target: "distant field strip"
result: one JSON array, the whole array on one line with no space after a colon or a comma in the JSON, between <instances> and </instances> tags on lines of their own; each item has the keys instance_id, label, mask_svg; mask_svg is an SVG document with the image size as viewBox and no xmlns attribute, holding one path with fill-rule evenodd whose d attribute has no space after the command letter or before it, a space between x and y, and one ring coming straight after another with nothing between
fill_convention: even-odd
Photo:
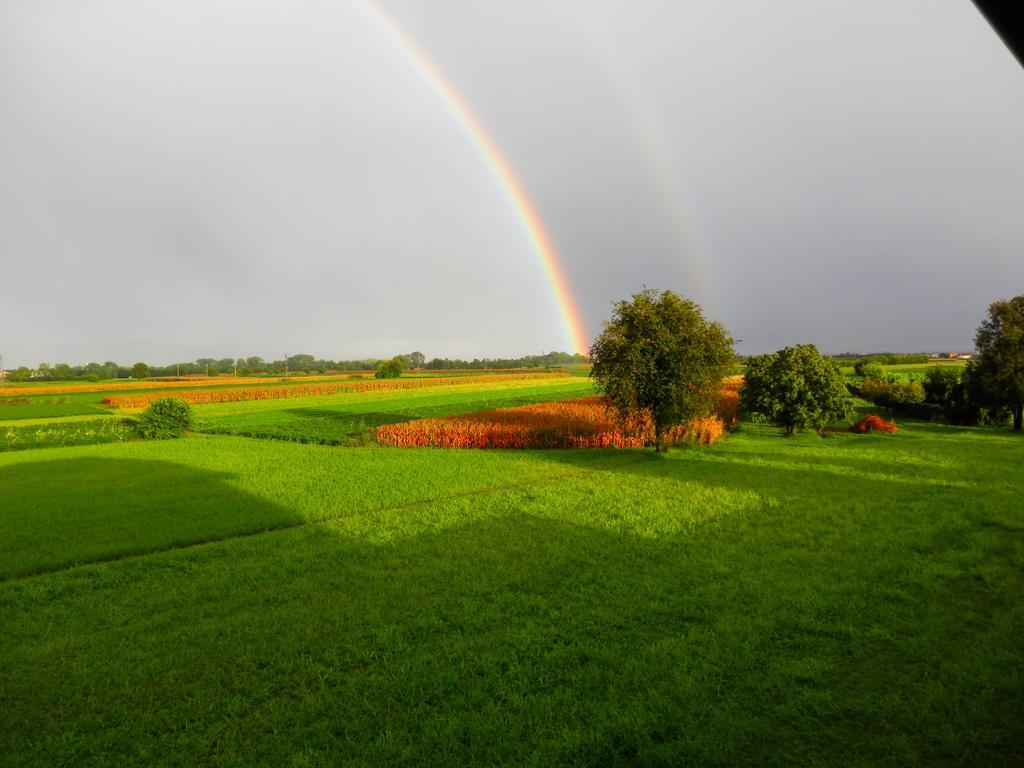
<instances>
[{"instance_id":1,"label":"distant field strip","mask_svg":"<svg viewBox=\"0 0 1024 768\"><path fill-rule=\"evenodd\" d=\"M387 379L364 381L350 381L281 387L263 387L186 391L173 395L193 404L223 403L240 401L280 399L319 396L345 392L367 392L414 389L428 387L465 386L468 378L472 383L496 383L528 380L529 381L569 378L568 374L560 372L547 373L426 378ZM106 405L123 408L134 408L143 407L166 394L161 392L144 394L116 395L104 398L101 402Z\"/></svg>"},{"instance_id":2,"label":"distant field strip","mask_svg":"<svg viewBox=\"0 0 1024 768\"><path fill-rule=\"evenodd\" d=\"M11 398L5 403L0 403L0 422L17 420L75 416L96 416L110 413L110 411L102 406L97 401L89 402L84 400L80 397L75 398L63 397L58 398L50 397L40 397L38 398Z\"/></svg>"},{"instance_id":3,"label":"distant field strip","mask_svg":"<svg viewBox=\"0 0 1024 768\"><path fill-rule=\"evenodd\" d=\"M261 438L334 445L366 445L375 443L375 430L383 425L423 418L438 418L476 411L557 400L594 394L591 381L566 377L543 381L525 380L488 384L467 381L464 386L427 388L361 393L341 393L328 396L307 398L287 408L279 401L250 401L196 406L197 431Z\"/></svg>"},{"instance_id":4,"label":"distant field strip","mask_svg":"<svg viewBox=\"0 0 1024 768\"><path fill-rule=\"evenodd\" d=\"M56 423L65 423L95 421L100 421L117 417L113 412L102 412L100 413L91 413L80 415L67 416L61 415L54 417L45 416L41 417L6 419L0 418L0 430L4 427L24 427L42 425L50 425ZM0 417L4 412L0 411Z\"/></svg>"},{"instance_id":5,"label":"distant field strip","mask_svg":"<svg viewBox=\"0 0 1024 768\"><path fill-rule=\"evenodd\" d=\"M13 396L54 394L68 394L109 391L219 387L255 384L269 385L276 384L301 384L307 382L336 381L374 378L374 371L345 371L318 375L222 377L199 376L194 378L127 380L49 385L45 383L9 386L0 389L0 405L4 405L4 399ZM405 376L421 378L464 377L478 377L489 374L511 375L515 374L536 375L547 372L537 368L485 369L425 369L406 372Z\"/></svg>"},{"instance_id":6,"label":"distant field strip","mask_svg":"<svg viewBox=\"0 0 1024 768\"><path fill-rule=\"evenodd\" d=\"M184 380L136 380L82 384L40 385L4 388L2 395L12 395L69 394L89 392L102 392L122 390L193 388L254 384L286 384L294 382L325 381L371 377L373 372L352 372L343 374L285 377L206 377Z\"/></svg>"}]
</instances>

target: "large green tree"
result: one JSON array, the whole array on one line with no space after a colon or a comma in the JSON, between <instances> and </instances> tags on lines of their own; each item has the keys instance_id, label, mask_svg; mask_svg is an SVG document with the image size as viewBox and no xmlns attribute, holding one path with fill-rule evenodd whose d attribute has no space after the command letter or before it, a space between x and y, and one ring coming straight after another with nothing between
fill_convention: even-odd
<instances>
[{"instance_id":1,"label":"large green tree","mask_svg":"<svg viewBox=\"0 0 1024 768\"><path fill-rule=\"evenodd\" d=\"M761 414L774 423L784 428L788 436L800 429L810 426L820 430L829 423L850 417L851 401L839 369L832 360L821 355L813 344L801 344L769 354L753 356L746 361L743 384L740 393L742 407L745 412Z\"/></svg>"},{"instance_id":2,"label":"large green tree","mask_svg":"<svg viewBox=\"0 0 1024 768\"><path fill-rule=\"evenodd\" d=\"M1008 408L1012 414L1014 431L1021 431L1024 420L1024 294L1008 300L996 301L988 307L988 316L977 329L975 340L978 357L970 364L967 375L981 400L982 405L999 408Z\"/></svg>"},{"instance_id":3,"label":"large green tree","mask_svg":"<svg viewBox=\"0 0 1024 768\"><path fill-rule=\"evenodd\" d=\"M708 415L715 410L721 390L721 383L733 364L733 339L719 323L707 321L698 305L671 292L646 289L614 305L613 315L591 347L592 377L624 419L645 413L653 420L657 452L665 451L664 434L667 429L691 418Z\"/></svg>"}]
</instances>

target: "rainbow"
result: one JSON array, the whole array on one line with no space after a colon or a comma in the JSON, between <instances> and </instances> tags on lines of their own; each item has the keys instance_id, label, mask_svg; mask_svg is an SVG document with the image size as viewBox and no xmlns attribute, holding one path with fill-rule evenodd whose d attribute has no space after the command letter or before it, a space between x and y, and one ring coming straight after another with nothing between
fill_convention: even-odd
<instances>
[{"instance_id":1,"label":"rainbow","mask_svg":"<svg viewBox=\"0 0 1024 768\"><path fill-rule=\"evenodd\" d=\"M563 321L566 337L572 351L587 354L589 346L580 314L556 251L537 211L513 169L481 122L460 94L435 64L402 29L368 0L354 0L354 4L390 39L451 112L467 134L514 210L549 285Z\"/></svg>"},{"instance_id":2,"label":"rainbow","mask_svg":"<svg viewBox=\"0 0 1024 768\"><path fill-rule=\"evenodd\" d=\"M715 307L716 291L708 255L712 250L707 233L695 228L694 213L697 207L694 197L683 181L683 175L675 172L679 167L679 160L656 109L657 100L645 92L646 78L638 76L631 66L633 59L623 54L616 38L594 22L591 15L583 14L575 20L589 41L592 53L604 76L608 89L619 106L618 113L634 137L634 144L647 168L670 234L680 257L679 264L684 270L684 295L706 306Z\"/></svg>"}]
</instances>

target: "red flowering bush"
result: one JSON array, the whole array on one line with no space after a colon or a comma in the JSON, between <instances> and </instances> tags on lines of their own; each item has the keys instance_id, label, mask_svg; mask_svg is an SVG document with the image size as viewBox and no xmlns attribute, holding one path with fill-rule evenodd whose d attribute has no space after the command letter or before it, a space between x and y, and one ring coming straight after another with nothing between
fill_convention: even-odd
<instances>
[{"instance_id":1,"label":"red flowering bush","mask_svg":"<svg viewBox=\"0 0 1024 768\"><path fill-rule=\"evenodd\" d=\"M893 433L898 431L897 425L884 419L877 415L872 414L861 420L851 427L851 431L858 433L866 433L870 431L874 431L886 433Z\"/></svg>"}]
</instances>

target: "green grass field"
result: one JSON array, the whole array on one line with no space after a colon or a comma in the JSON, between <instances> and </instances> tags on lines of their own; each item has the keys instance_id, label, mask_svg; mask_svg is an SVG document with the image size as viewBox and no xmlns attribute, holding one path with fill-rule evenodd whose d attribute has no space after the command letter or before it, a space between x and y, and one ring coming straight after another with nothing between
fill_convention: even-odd
<instances>
[{"instance_id":1,"label":"green grass field","mask_svg":"<svg viewBox=\"0 0 1024 768\"><path fill-rule=\"evenodd\" d=\"M882 366L886 373L904 381L912 379L921 380L929 369L937 367L944 368L953 368L959 370L966 368L966 361L961 360L949 361L938 360L924 364L908 364L886 365ZM850 377L856 373L853 365L840 367L841 372Z\"/></svg>"},{"instance_id":2,"label":"green grass field","mask_svg":"<svg viewBox=\"0 0 1024 768\"><path fill-rule=\"evenodd\" d=\"M76 395L48 395L36 396L0 397L0 423L17 420L28 420L109 414L111 410L99 404L99 397Z\"/></svg>"},{"instance_id":3,"label":"green grass field","mask_svg":"<svg viewBox=\"0 0 1024 768\"><path fill-rule=\"evenodd\" d=\"M671 450L483 451L310 445L287 440L361 442L382 418L413 418L586 394L589 383L578 378L555 383L464 387L197 407L204 429L247 431L285 440L202 433L176 439L0 453L0 765L682 765L1003 765L1018 762L1024 740L1024 509L1019 491L1024 439L1007 431L904 422L895 436L805 435L785 440L772 428L744 425L717 446Z\"/></svg>"}]
</instances>

